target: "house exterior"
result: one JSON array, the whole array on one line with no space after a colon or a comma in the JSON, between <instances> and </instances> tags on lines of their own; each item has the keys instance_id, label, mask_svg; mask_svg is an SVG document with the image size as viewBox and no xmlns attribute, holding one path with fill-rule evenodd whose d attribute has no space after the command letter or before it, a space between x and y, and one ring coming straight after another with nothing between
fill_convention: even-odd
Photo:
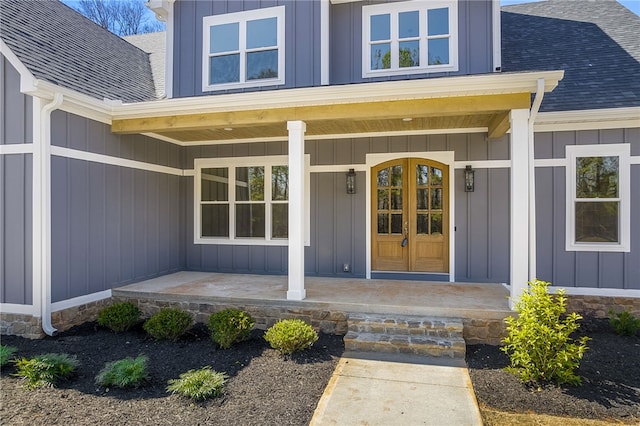
<instances>
[{"instance_id":1,"label":"house exterior","mask_svg":"<svg viewBox=\"0 0 640 426\"><path fill-rule=\"evenodd\" d=\"M515 300L530 280L539 277L567 290L578 308L605 314L609 307L627 307L640 314L640 200L640 48L633 36L640 31L640 19L613 0L580 3L553 0L501 8L496 0L449 0L382 2L339 0L289 1L228 1L150 0L147 5L167 23L164 77L146 52L106 32L57 1L22 3L12 0L0 2L1 69L0 188L0 297L3 332L32 335L65 327L72 317L90 316L120 286L181 270L288 275L288 300L305 299L304 276L386 278L454 282L482 282L508 285Z\"/></svg>"}]
</instances>

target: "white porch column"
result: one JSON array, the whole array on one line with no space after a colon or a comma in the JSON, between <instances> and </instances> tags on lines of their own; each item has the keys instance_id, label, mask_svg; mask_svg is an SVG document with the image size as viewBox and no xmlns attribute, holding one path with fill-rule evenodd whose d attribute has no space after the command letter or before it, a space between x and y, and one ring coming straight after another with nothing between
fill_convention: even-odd
<instances>
[{"instance_id":1,"label":"white porch column","mask_svg":"<svg viewBox=\"0 0 640 426\"><path fill-rule=\"evenodd\" d=\"M305 183L304 164L304 136L306 129L306 124L302 121L289 121L287 125L288 133L289 200L288 235L288 283L287 300L303 300L306 296L304 285L304 239L305 235L304 218L305 199L304 194Z\"/></svg>"},{"instance_id":2,"label":"white porch column","mask_svg":"<svg viewBox=\"0 0 640 426\"><path fill-rule=\"evenodd\" d=\"M527 286L528 277L529 255L529 165L528 157L529 135L529 127L528 123L529 113L528 109L511 110L510 117L511 130L510 137L511 163L510 172L510 220L511 226L510 231L510 262L511 266L510 277L511 298L510 305L512 309L517 299Z\"/></svg>"}]
</instances>

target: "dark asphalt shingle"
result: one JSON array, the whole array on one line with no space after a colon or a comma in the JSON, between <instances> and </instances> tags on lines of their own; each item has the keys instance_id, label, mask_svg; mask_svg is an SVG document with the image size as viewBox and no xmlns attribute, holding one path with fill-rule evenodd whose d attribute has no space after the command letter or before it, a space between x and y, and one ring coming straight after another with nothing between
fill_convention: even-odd
<instances>
[{"instance_id":1,"label":"dark asphalt shingle","mask_svg":"<svg viewBox=\"0 0 640 426\"><path fill-rule=\"evenodd\" d=\"M14 0L0 0L0 37L36 78L92 96L99 99L106 98L131 102L151 100L157 98L147 53L130 44L119 37L105 30L64 4L56 0L38 0L34 1Z\"/></svg>"},{"instance_id":2,"label":"dark asphalt shingle","mask_svg":"<svg viewBox=\"0 0 640 426\"><path fill-rule=\"evenodd\" d=\"M540 111L560 111L640 106L640 18L614 0L549 0L502 7L502 68L504 72L551 70L565 70L564 78L553 92L545 95Z\"/></svg>"}]
</instances>

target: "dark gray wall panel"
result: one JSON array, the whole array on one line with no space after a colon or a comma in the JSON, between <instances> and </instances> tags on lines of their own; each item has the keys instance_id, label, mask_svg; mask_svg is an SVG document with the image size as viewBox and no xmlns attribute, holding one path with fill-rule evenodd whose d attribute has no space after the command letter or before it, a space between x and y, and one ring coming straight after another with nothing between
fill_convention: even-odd
<instances>
[{"instance_id":1,"label":"dark gray wall panel","mask_svg":"<svg viewBox=\"0 0 640 426\"><path fill-rule=\"evenodd\" d=\"M509 169L478 169L475 173L475 192L465 192L462 183L464 179L464 172L456 169L455 208L455 241L456 281L491 282L509 282L509 270L510 266L509 249Z\"/></svg>"},{"instance_id":2,"label":"dark gray wall panel","mask_svg":"<svg viewBox=\"0 0 640 426\"><path fill-rule=\"evenodd\" d=\"M0 155L0 303L31 304L33 300L32 288L32 154L13 154L11 155Z\"/></svg>"},{"instance_id":3,"label":"dark gray wall panel","mask_svg":"<svg viewBox=\"0 0 640 426\"><path fill-rule=\"evenodd\" d=\"M537 167L536 172L536 209L538 278L549 281L558 286L574 287L626 289L640 289L640 228L635 218L640 216L640 191L637 186L640 181L640 166L631 165L631 253L583 252L566 251L566 171L564 167ZM536 134L535 143L536 158L565 158L565 148L569 145L624 143L630 143L632 155L638 151L640 133L635 129L613 129L603 130L549 132Z\"/></svg>"},{"instance_id":4,"label":"dark gray wall panel","mask_svg":"<svg viewBox=\"0 0 640 426\"><path fill-rule=\"evenodd\" d=\"M0 145L5 144L20 144L33 142L32 129L32 98L20 93L20 77L18 73L4 56L0 54L0 111L3 111L0 115Z\"/></svg>"},{"instance_id":5,"label":"dark gray wall panel","mask_svg":"<svg viewBox=\"0 0 640 426\"><path fill-rule=\"evenodd\" d=\"M492 41L491 20L492 14L491 1L475 0L459 0L458 5L458 39L459 71L442 73L401 75L392 77L362 78L362 6L371 4L384 3L383 1L366 1L331 5L330 12L330 84L342 84L371 81L417 79L421 78L476 74L492 72Z\"/></svg>"},{"instance_id":6,"label":"dark gray wall panel","mask_svg":"<svg viewBox=\"0 0 640 426\"><path fill-rule=\"evenodd\" d=\"M109 125L84 118L64 111L57 110L52 112L52 123L51 142L53 146L57 146L115 157L182 169L181 147L177 145L142 135L116 135L111 133Z\"/></svg>"},{"instance_id":7,"label":"dark gray wall panel","mask_svg":"<svg viewBox=\"0 0 640 426\"><path fill-rule=\"evenodd\" d=\"M175 27L174 46L174 97L183 97L245 91L273 90L280 88L307 87L320 85L320 1L269 0L251 1L247 0L227 1L205 0L182 0L174 4L175 17L174 22ZM253 88L207 92L202 93L202 25L203 17L214 15L271 7L285 4L285 84L280 86L266 86L262 88Z\"/></svg>"},{"instance_id":8,"label":"dark gray wall panel","mask_svg":"<svg viewBox=\"0 0 640 426\"><path fill-rule=\"evenodd\" d=\"M184 269L183 237L184 229L181 177L172 175L53 156L52 161L52 298L54 302L105 290L133 282ZM179 146L138 135L117 136L110 133L109 126L60 111L52 113L52 143L58 146L182 169L182 154Z\"/></svg>"}]
</instances>

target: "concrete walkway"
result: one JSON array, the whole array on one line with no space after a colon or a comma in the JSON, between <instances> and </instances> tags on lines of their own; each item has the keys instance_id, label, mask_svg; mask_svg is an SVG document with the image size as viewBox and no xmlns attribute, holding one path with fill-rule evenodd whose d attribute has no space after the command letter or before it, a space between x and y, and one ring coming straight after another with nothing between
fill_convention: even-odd
<instances>
[{"instance_id":1,"label":"concrete walkway","mask_svg":"<svg viewBox=\"0 0 640 426\"><path fill-rule=\"evenodd\" d=\"M418 357L416 356L345 352L338 365L317 407L310 424L314 426L337 425L343 426L358 425L399 425L406 426L423 425L444 426L448 425L463 426L481 426L482 423L466 365L463 360Z\"/></svg>"}]
</instances>

